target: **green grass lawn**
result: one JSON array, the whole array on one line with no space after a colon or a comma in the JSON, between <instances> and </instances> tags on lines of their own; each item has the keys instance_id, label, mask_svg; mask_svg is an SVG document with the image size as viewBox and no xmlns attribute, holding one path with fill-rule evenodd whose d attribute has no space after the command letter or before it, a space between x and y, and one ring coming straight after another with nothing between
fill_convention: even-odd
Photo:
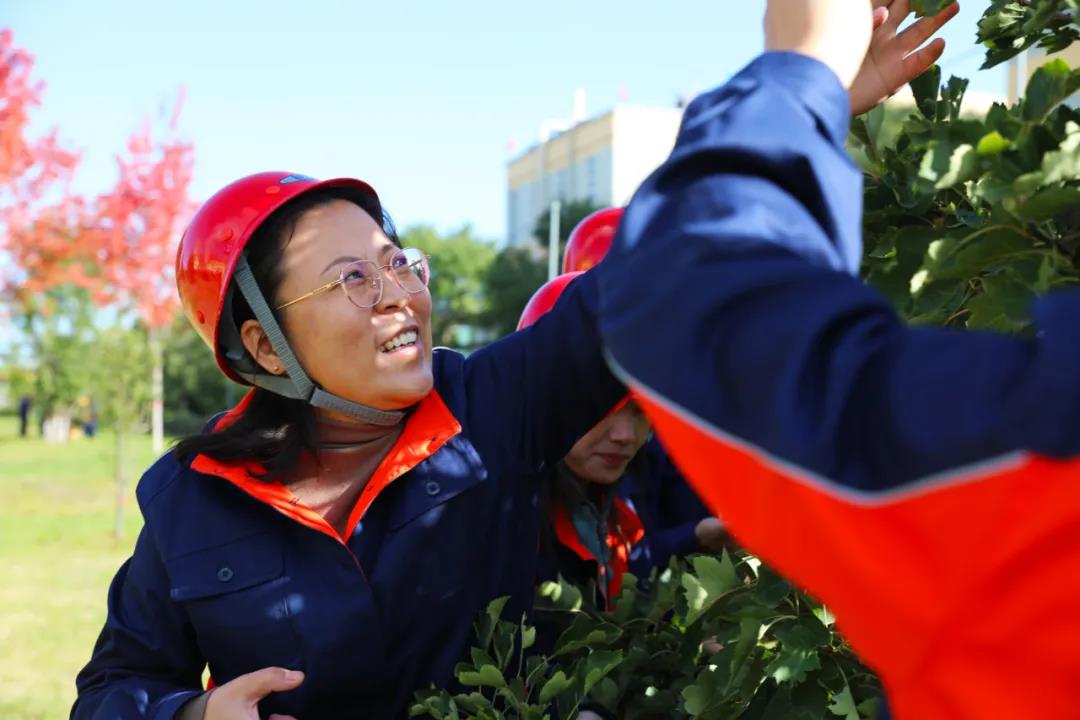
<instances>
[{"instance_id":1,"label":"green grass lawn","mask_svg":"<svg viewBox=\"0 0 1080 720\"><path fill-rule=\"evenodd\" d=\"M134 498L134 483L154 459L148 436L134 436L129 442L128 487L123 539L112 537L116 497L114 478L114 436L105 432L93 440L82 438L60 445L48 445L39 438L18 439L15 418L0 415L0 559L0 718L6 720L52 719L67 717L74 695L74 676L88 658L104 617L107 586L113 574L129 554L142 522Z\"/></svg>"}]
</instances>

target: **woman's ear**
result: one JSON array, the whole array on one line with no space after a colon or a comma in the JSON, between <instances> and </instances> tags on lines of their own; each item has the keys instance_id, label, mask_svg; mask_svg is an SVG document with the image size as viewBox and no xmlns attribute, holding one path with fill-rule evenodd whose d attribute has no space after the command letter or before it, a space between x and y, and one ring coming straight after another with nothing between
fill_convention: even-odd
<instances>
[{"instance_id":1,"label":"woman's ear","mask_svg":"<svg viewBox=\"0 0 1080 720\"><path fill-rule=\"evenodd\" d=\"M243 322L240 329L240 334L243 345L252 358L267 372L274 375L285 375L284 363L274 349L267 335L258 321L254 319L250 319Z\"/></svg>"}]
</instances>

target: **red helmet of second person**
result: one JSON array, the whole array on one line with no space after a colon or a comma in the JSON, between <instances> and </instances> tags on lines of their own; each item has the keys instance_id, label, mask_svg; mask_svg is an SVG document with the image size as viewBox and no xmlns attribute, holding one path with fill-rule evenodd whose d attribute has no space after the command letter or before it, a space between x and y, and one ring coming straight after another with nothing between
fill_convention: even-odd
<instances>
[{"instance_id":1,"label":"red helmet of second person","mask_svg":"<svg viewBox=\"0 0 1080 720\"><path fill-rule=\"evenodd\" d=\"M517 330L521 330L533 324L541 317L552 309L569 283L583 272L568 272L554 278L544 284L535 292L526 305L522 313L517 326Z\"/></svg>"},{"instance_id":2,"label":"red helmet of second person","mask_svg":"<svg viewBox=\"0 0 1080 720\"><path fill-rule=\"evenodd\" d=\"M571 231L564 255L563 272L587 271L600 262L610 249L618 224L624 212L624 208L607 208L593 213L586 217Z\"/></svg>"},{"instance_id":3,"label":"red helmet of second person","mask_svg":"<svg viewBox=\"0 0 1080 720\"><path fill-rule=\"evenodd\" d=\"M293 199L317 189L341 188L378 205L378 198L373 188L361 180L346 178L319 181L306 176L285 172L264 172L239 179L217 192L200 207L182 236L176 259L176 280L182 307L192 325L214 353L219 367L225 375L238 382L247 384L230 366L225 357L219 339L219 324L235 267L253 233L275 211Z\"/></svg>"}]
</instances>

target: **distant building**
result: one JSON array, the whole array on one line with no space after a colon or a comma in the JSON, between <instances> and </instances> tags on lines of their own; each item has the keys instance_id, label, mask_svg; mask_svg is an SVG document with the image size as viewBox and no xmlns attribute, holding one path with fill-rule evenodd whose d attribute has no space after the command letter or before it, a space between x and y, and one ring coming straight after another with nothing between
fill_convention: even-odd
<instances>
[{"instance_id":1,"label":"distant building","mask_svg":"<svg viewBox=\"0 0 1080 720\"><path fill-rule=\"evenodd\" d=\"M1038 68L1052 59L1061 58L1072 68L1080 67L1080 43L1074 43L1060 52L1049 57L1044 50L1033 48L1010 61L1009 67L1008 84L1009 103L1014 104L1018 98L1023 96L1027 83ZM1073 107L1080 107L1080 94L1074 94L1066 103Z\"/></svg>"},{"instance_id":2,"label":"distant building","mask_svg":"<svg viewBox=\"0 0 1080 720\"><path fill-rule=\"evenodd\" d=\"M567 127L545 127L540 142L509 162L507 168L507 245L514 246L530 239L537 219L557 199L565 202L588 201L600 206L624 205L645 178L667 158L674 144L683 110L676 108L618 105L613 110L593 118L567 123Z\"/></svg>"}]
</instances>

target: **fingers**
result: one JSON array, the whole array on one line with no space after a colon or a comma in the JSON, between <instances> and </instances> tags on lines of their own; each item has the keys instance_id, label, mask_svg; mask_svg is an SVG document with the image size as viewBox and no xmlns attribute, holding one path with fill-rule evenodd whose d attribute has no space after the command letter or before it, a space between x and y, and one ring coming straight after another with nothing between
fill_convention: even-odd
<instances>
[{"instance_id":1,"label":"fingers","mask_svg":"<svg viewBox=\"0 0 1080 720\"><path fill-rule=\"evenodd\" d=\"M271 667L259 670L255 672L240 676L231 681L237 697L254 703L273 692L280 692L293 689L301 684L305 675L299 671L288 670L281 668Z\"/></svg>"},{"instance_id":2,"label":"fingers","mask_svg":"<svg viewBox=\"0 0 1080 720\"><path fill-rule=\"evenodd\" d=\"M888 6L888 20L887 24L890 28L895 31L911 12L910 0L894 0Z\"/></svg>"},{"instance_id":3,"label":"fingers","mask_svg":"<svg viewBox=\"0 0 1080 720\"><path fill-rule=\"evenodd\" d=\"M904 82L909 82L920 75L932 66L941 56L944 51L946 43L944 39L937 38L925 47L905 58L904 63L904 74L907 78Z\"/></svg>"},{"instance_id":4,"label":"fingers","mask_svg":"<svg viewBox=\"0 0 1080 720\"><path fill-rule=\"evenodd\" d=\"M900 41L903 52L908 53L916 49L932 36L946 23L955 17L959 11L959 3L953 3L936 15L922 18L914 23L897 36Z\"/></svg>"},{"instance_id":5,"label":"fingers","mask_svg":"<svg viewBox=\"0 0 1080 720\"><path fill-rule=\"evenodd\" d=\"M889 12L887 8L883 7L877 7L873 13L873 29L876 30L886 23L889 17Z\"/></svg>"}]
</instances>

